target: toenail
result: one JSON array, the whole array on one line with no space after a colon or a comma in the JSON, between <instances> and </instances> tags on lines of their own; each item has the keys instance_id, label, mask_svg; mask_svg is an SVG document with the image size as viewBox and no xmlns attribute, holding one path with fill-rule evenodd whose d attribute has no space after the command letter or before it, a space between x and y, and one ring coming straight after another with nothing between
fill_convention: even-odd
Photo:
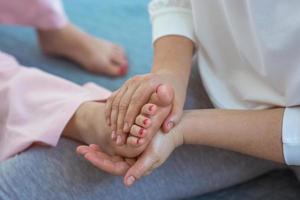
<instances>
[{"instance_id":1,"label":"toenail","mask_svg":"<svg viewBox=\"0 0 300 200\"><path fill-rule=\"evenodd\" d=\"M119 69L119 75L125 75L127 71L128 67L126 66L121 66Z\"/></svg>"},{"instance_id":2,"label":"toenail","mask_svg":"<svg viewBox=\"0 0 300 200\"><path fill-rule=\"evenodd\" d=\"M139 131L139 135L142 136L144 132L144 129L142 127Z\"/></svg>"},{"instance_id":3,"label":"toenail","mask_svg":"<svg viewBox=\"0 0 300 200\"><path fill-rule=\"evenodd\" d=\"M158 90L161 85L162 87L162 84L159 84L156 89L156 93L158 93Z\"/></svg>"},{"instance_id":4,"label":"toenail","mask_svg":"<svg viewBox=\"0 0 300 200\"><path fill-rule=\"evenodd\" d=\"M143 122L144 125L147 125L148 123L148 119L145 119Z\"/></svg>"},{"instance_id":5,"label":"toenail","mask_svg":"<svg viewBox=\"0 0 300 200\"><path fill-rule=\"evenodd\" d=\"M111 139L114 140L116 139L116 135L114 131L113 131L111 135Z\"/></svg>"},{"instance_id":6,"label":"toenail","mask_svg":"<svg viewBox=\"0 0 300 200\"><path fill-rule=\"evenodd\" d=\"M152 111L154 106L155 105L151 105L149 108L149 111Z\"/></svg>"}]
</instances>

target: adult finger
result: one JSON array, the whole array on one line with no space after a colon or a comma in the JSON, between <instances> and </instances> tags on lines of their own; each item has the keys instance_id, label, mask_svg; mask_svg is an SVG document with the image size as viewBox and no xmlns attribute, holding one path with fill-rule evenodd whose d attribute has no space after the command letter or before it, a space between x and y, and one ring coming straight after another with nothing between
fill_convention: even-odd
<instances>
[{"instance_id":1,"label":"adult finger","mask_svg":"<svg viewBox=\"0 0 300 200\"><path fill-rule=\"evenodd\" d=\"M131 127L135 121L135 119L138 115L140 112L142 108L149 100L151 96L156 90L159 87L160 83L161 82L152 81L148 81L150 82L143 83L136 91L133 95L132 97L125 116L125 125L126 123L128 127Z\"/></svg>"},{"instance_id":2,"label":"adult finger","mask_svg":"<svg viewBox=\"0 0 300 200\"><path fill-rule=\"evenodd\" d=\"M139 85L138 83L134 83L136 84L131 84L127 89L127 90L122 97L119 103L118 113L117 120L117 134L120 135L121 139L121 143L124 143L127 135L125 134L129 132L127 131L126 130L129 129L125 126L128 124L124 125L124 119L132 96L135 92ZM125 127L127 128L125 130Z\"/></svg>"},{"instance_id":3,"label":"adult finger","mask_svg":"<svg viewBox=\"0 0 300 200\"><path fill-rule=\"evenodd\" d=\"M152 166L158 161L151 156L147 156L146 154L141 154L143 155L139 158L138 159L134 165L129 168L124 177L124 184L129 187L130 186L132 186L136 180L140 179L144 174L152 168Z\"/></svg>"},{"instance_id":4,"label":"adult finger","mask_svg":"<svg viewBox=\"0 0 300 200\"><path fill-rule=\"evenodd\" d=\"M172 108L171 112L168 116L164 122L162 126L162 129L164 133L167 133L179 123L181 119L183 111L183 107L177 103L175 101Z\"/></svg>"},{"instance_id":5,"label":"adult finger","mask_svg":"<svg viewBox=\"0 0 300 200\"><path fill-rule=\"evenodd\" d=\"M105 107L105 117L107 125L110 127L111 125L110 117L112 108L112 103L118 91L116 91L112 93L110 97L106 100Z\"/></svg>"},{"instance_id":6,"label":"adult finger","mask_svg":"<svg viewBox=\"0 0 300 200\"><path fill-rule=\"evenodd\" d=\"M117 120L119 108L119 103L122 97L126 92L127 88L127 86L125 86L121 88L120 89L116 95L115 96L111 104L112 104L111 107L110 121L111 123L112 134L117 134ZM117 137L117 142L118 140L118 135Z\"/></svg>"},{"instance_id":7,"label":"adult finger","mask_svg":"<svg viewBox=\"0 0 300 200\"><path fill-rule=\"evenodd\" d=\"M84 155L84 158L96 167L111 174L116 175L124 175L130 166L129 167L128 163L122 160L118 159L115 161L114 161L112 156L110 156L103 152L97 151L90 149L90 151Z\"/></svg>"}]
</instances>

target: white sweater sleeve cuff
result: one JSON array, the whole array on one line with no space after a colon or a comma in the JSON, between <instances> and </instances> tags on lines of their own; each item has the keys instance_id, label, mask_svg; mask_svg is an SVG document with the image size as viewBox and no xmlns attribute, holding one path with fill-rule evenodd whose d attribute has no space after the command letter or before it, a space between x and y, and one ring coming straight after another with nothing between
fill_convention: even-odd
<instances>
[{"instance_id":1,"label":"white sweater sleeve cuff","mask_svg":"<svg viewBox=\"0 0 300 200\"><path fill-rule=\"evenodd\" d=\"M196 41L194 33L192 13L189 9L179 8L174 7L176 8L167 8L156 12L152 14L151 20L152 22L152 30L153 40L151 41L155 42L158 38L168 35L179 35L191 39L196 45Z\"/></svg>"},{"instance_id":2,"label":"white sweater sleeve cuff","mask_svg":"<svg viewBox=\"0 0 300 200\"><path fill-rule=\"evenodd\" d=\"M286 164L291 165L300 165L300 107L294 107L292 108L286 108L284 112L282 128L282 132L283 152Z\"/></svg>"}]
</instances>

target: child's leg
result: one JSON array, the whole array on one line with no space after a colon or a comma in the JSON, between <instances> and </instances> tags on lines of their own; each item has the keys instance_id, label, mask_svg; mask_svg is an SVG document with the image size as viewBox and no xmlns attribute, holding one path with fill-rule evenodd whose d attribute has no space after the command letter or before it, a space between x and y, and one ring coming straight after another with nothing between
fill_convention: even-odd
<instances>
[{"instance_id":1,"label":"child's leg","mask_svg":"<svg viewBox=\"0 0 300 200\"><path fill-rule=\"evenodd\" d=\"M128 63L124 52L121 47L105 40L95 38L83 32L69 22L65 14L60 0L28 0L24 1L12 0L8 1L4 0L0 0L0 23L9 24L14 24L31 26L36 27L40 44L44 52L51 55L61 56L71 60L79 64L89 71L97 73L101 73L113 76L117 76L124 75L127 71Z\"/></svg>"}]
</instances>

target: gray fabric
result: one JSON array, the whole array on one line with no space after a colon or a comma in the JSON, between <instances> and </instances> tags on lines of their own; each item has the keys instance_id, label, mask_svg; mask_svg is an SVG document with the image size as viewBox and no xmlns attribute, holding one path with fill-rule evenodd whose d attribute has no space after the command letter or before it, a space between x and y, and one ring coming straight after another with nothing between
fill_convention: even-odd
<instances>
[{"instance_id":1,"label":"gray fabric","mask_svg":"<svg viewBox=\"0 0 300 200\"><path fill-rule=\"evenodd\" d=\"M278 170L271 172L248 182L226 189L216 192L205 195L201 197L193 198L193 200L259 200L293 200L299 199L300 195L300 184L293 174L290 170Z\"/></svg>"},{"instance_id":2,"label":"gray fabric","mask_svg":"<svg viewBox=\"0 0 300 200\"><path fill-rule=\"evenodd\" d=\"M136 183L136 185L129 189L122 185L122 181L120 177L114 177L98 170L75 154L75 150L77 143L66 139L61 139L56 148L51 148L36 146L31 148L27 151L7 161L0 165L0 199L12 199L33 200L42 199L46 200L55 199L61 200L82 199L88 200L93 199L109 200L114 199L143 199L147 200L160 199L178 199L190 197L218 189L245 181L262 174L276 167L273 163L260 160L235 153L223 151L206 147L194 146L187 146L177 149L163 166L148 176Z\"/></svg>"}]
</instances>

